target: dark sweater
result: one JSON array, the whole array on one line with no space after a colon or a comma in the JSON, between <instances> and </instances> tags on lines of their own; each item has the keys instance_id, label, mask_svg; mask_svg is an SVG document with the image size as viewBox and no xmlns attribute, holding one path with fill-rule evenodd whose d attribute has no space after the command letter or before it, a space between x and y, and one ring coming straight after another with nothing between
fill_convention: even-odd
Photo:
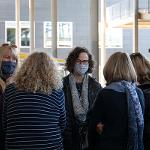
<instances>
[{"instance_id":1,"label":"dark sweater","mask_svg":"<svg viewBox=\"0 0 150 150\"><path fill-rule=\"evenodd\" d=\"M0 92L0 150L4 149L3 148L3 144L2 140L3 138L2 125L2 119L3 105L3 94L1 90Z\"/></svg>"},{"instance_id":2,"label":"dark sweater","mask_svg":"<svg viewBox=\"0 0 150 150\"><path fill-rule=\"evenodd\" d=\"M122 92L118 92L110 89L103 89L99 94L95 103L89 127L89 140L90 146L89 150L124 150L127 148L128 132L128 110L127 103L126 94ZM102 134L98 134L96 131L96 125L100 122L104 125Z\"/></svg>"},{"instance_id":3,"label":"dark sweater","mask_svg":"<svg viewBox=\"0 0 150 150\"><path fill-rule=\"evenodd\" d=\"M63 129L64 131L66 121L65 116L64 95L62 90L57 91L53 90L52 94L48 95L42 93L36 92L37 93L28 92L17 90L13 84L7 87L4 96L4 119L5 141L5 145L7 150L24 150L22 149L29 150L63 150L62 135Z\"/></svg>"}]
</instances>

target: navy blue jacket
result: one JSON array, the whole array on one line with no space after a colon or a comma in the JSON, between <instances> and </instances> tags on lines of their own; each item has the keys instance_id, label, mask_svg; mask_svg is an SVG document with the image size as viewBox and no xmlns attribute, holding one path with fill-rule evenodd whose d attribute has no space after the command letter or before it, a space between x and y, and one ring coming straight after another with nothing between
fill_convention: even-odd
<instances>
[{"instance_id":1,"label":"navy blue jacket","mask_svg":"<svg viewBox=\"0 0 150 150\"><path fill-rule=\"evenodd\" d=\"M51 94L47 94L39 92L33 92L18 90L13 83L6 88L4 95L4 113L3 124L5 135L5 148L8 150L12 149L21 150L25 149L30 150L36 149L37 150L63 150L63 141L62 134L64 130L66 122L66 118L64 98L64 94L62 90L53 90Z\"/></svg>"}]
</instances>

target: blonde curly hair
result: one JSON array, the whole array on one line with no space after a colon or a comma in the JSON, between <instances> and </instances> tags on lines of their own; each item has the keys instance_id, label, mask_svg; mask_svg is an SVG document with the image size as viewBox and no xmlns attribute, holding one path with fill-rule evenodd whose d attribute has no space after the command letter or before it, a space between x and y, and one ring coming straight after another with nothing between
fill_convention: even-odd
<instances>
[{"instance_id":1,"label":"blonde curly hair","mask_svg":"<svg viewBox=\"0 0 150 150\"><path fill-rule=\"evenodd\" d=\"M15 77L16 87L20 90L22 90L32 92L41 92L47 94L51 94L51 93L53 89L57 90L61 88L62 88L62 84L61 79L58 72L56 64L54 64L53 60L47 54L43 52L35 52L28 57L22 65Z\"/></svg>"}]
</instances>

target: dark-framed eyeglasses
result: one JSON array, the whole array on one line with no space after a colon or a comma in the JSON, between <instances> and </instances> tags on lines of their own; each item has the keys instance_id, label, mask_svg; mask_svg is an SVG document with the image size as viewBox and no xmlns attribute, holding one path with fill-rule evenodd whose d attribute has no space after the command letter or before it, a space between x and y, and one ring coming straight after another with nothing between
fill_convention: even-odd
<instances>
[{"instance_id":1,"label":"dark-framed eyeglasses","mask_svg":"<svg viewBox=\"0 0 150 150\"><path fill-rule=\"evenodd\" d=\"M89 60L83 60L77 59L76 62L78 64L88 64L89 62Z\"/></svg>"}]
</instances>

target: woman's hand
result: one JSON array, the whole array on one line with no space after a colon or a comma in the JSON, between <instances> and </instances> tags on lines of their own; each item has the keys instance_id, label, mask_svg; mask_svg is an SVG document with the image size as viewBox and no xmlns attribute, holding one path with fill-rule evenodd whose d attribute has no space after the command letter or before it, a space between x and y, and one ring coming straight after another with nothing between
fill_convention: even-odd
<instances>
[{"instance_id":1,"label":"woman's hand","mask_svg":"<svg viewBox=\"0 0 150 150\"><path fill-rule=\"evenodd\" d=\"M96 129L97 133L102 134L103 130L104 124L102 124L101 122L97 124Z\"/></svg>"}]
</instances>

